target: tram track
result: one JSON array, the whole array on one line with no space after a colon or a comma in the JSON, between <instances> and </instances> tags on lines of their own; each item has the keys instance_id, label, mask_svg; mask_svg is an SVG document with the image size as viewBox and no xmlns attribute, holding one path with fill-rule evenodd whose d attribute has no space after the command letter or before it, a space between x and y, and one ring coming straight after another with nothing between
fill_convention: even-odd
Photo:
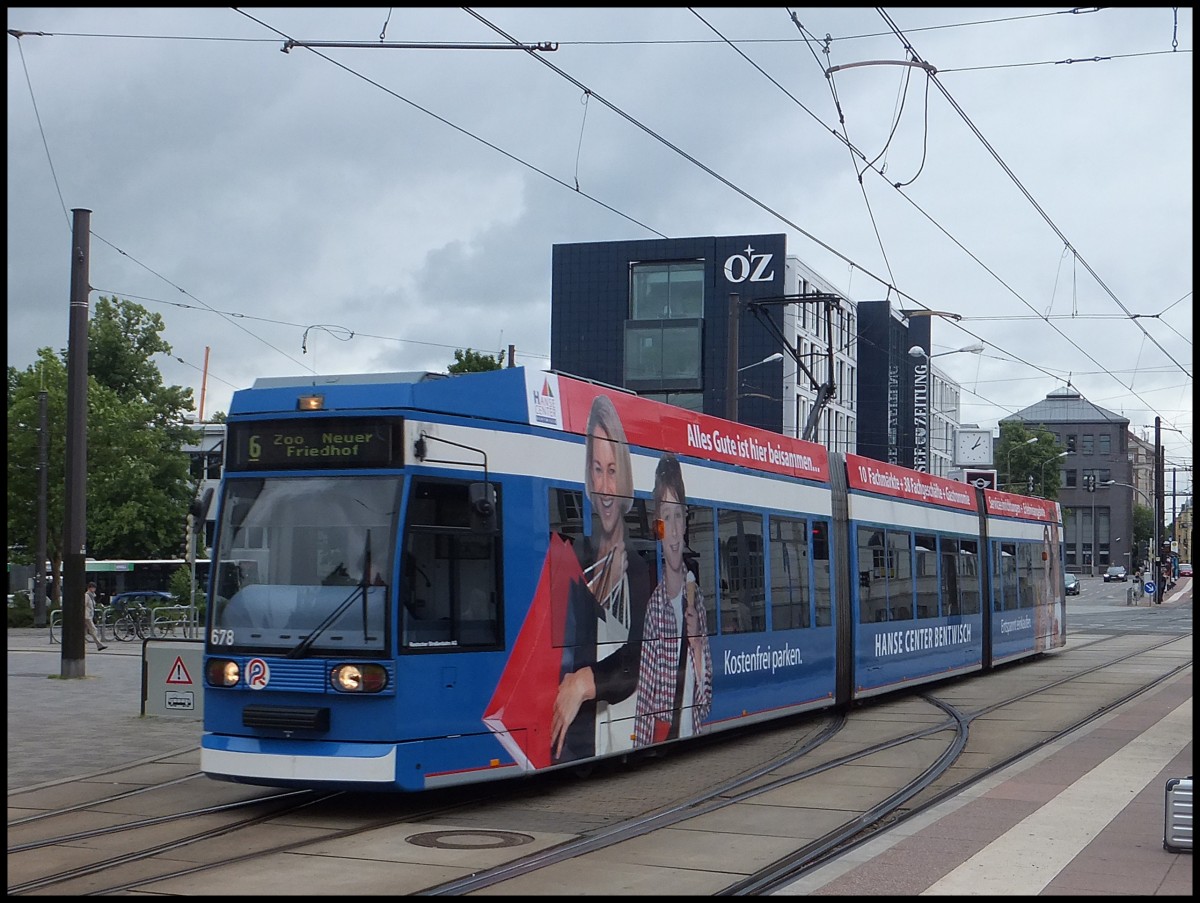
<instances>
[{"instance_id":1,"label":"tram track","mask_svg":"<svg viewBox=\"0 0 1200 903\"><path fill-rule=\"evenodd\" d=\"M716 892L720 895L749 895L769 892L824 864L874 836L882 827L891 827L922 812L1052 742L1089 723L1191 667L1189 663L1175 668L1042 737L1041 741L978 770L971 777L944 788L918 804L907 805L946 774L967 745L971 722L1030 698L1153 653L1175 641L1170 639L1054 680L967 713L925 692L921 697L946 712L947 718L938 724L881 742L806 770L752 786L784 763L770 765L753 774L706 792L667 811L635 819L589 836L466 878L422 891L429 895L455 895L495 888L520 876L610 848L619 843L695 819L837 769L847 767L903 745L951 730L944 749L916 778L896 788L894 792L819 837L740 880Z\"/></svg>"},{"instance_id":2,"label":"tram track","mask_svg":"<svg viewBox=\"0 0 1200 903\"><path fill-rule=\"evenodd\" d=\"M73 832L28 842L9 845L7 851L11 855L95 838L108 837L153 826L161 827L210 815L260 807L266 804L289 800L289 804L272 814L290 813L301 810L319 800L341 794L320 793L307 790L300 790L192 809L181 812L135 820L101 828ZM62 817L90 808L95 808L163 788L153 787L111 796L88 806L79 805L19 820L20 825L49 818ZM249 823L259 820L257 815Z\"/></svg>"},{"instance_id":3,"label":"tram track","mask_svg":"<svg viewBox=\"0 0 1200 903\"><path fill-rule=\"evenodd\" d=\"M770 807L773 795L828 800L831 787L849 783L837 775L865 767L890 768L887 761L919 760L919 767L896 769L896 779L812 838L796 838L790 850L748 870L743 863L713 860L705 867L727 879L709 894L734 895L765 893L843 854L882 829L899 823L1180 673L1191 665L1160 662L1154 674L1133 682L1094 677L1147 669L1174 640L1147 637L1130 649L1128 638L1111 637L1079 645L1073 652L1093 659L1058 673L1057 654L995 671L986 683L987 702L979 705L979 688L961 680L925 687L922 693L856 708L846 716L830 714L764 730L763 737L775 736L776 753L723 776L701 791L664 801L653 789L677 768L684 769L757 741L755 733L705 738L705 748L656 762L644 770L644 806L630 818L617 811L599 827L580 824L575 838L505 862L472 867L460 879L396 892L453 896L489 890L530 893L527 883L593 856L612 856L622 845L654 843L658 832L703 831L705 822L749 806ZM168 893L182 881L221 881L226 888L229 869L247 863L277 864L279 855L334 848L337 841L364 835L394 839L384 845L411 851L413 825L441 824L511 831L529 830L514 818L514 811L530 816L534 803L552 787L574 787L570 797L603 796L608 775L591 782L503 782L481 796L479 789L367 801L352 794L284 793L204 807L14 845L9 848L9 877L20 874L23 856L45 857L47 867L8 886L9 895L51 892L96 894L143 890ZM1031 715L1038 740L996 751L984 766L950 776L971 740L971 727L1053 697L1085 695L1061 692L1072 687L1109 688L1072 708L1071 716L1049 724L1044 713ZM54 851L91 850L97 838L116 839L126 850L65 868L54 866ZM86 803L10 821L10 828L89 809ZM92 801L93 811L145 797L131 790ZM222 823L163 840L164 829L216 818ZM301 841L275 842L280 824L311 826ZM273 810L227 820L229 815L264 806ZM158 790L182 787L188 776L158 785ZM157 832L158 842L139 845L140 837ZM242 853L227 856L230 840ZM354 890L354 878L347 878L342 889ZM346 824L331 831L328 822Z\"/></svg>"},{"instance_id":4,"label":"tram track","mask_svg":"<svg viewBox=\"0 0 1200 903\"><path fill-rule=\"evenodd\" d=\"M46 810L27 816L11 819L6 823L9 829L64 816L112 803L133 798L148 793L204 778L202 772L195 772L157 784L125 790L99 799ZM9 853L20 851L11 846L7 849Z\"/></svg>"},{"instance_id":5,"label":"tram track","mask_svg":"<svg viewBox=\"0 0 1200 903\"><path fill-rule=\"evenodd\" d=\"M107 894L133 890L161 880L185 876L302 847L295 843L270 843L258 845L248 836L246 846L252 848L241 856L221 858L219 862L207 862L179 869L178 860L162 859L165 855L239 832L246 832L298 814L307 809L349 795L343 791L331 792L296 791L257 799L225 804L69 835L37 843L10 847L9 853L43 850L49 847L68 846L87 840L176 823L186 823L268 803L282 803L277 808L165 841L8 886L8 895L13 896L54 888L63 893ZM324 833L319 840L326 842L437 815L443 815L469 804L461 803L412 810L401 816L392 815L366 820L349 828ZM71 883L97 874L111 881L123 872L137 871L137 878L82 889L70 889ZM164 866L147 875L146 864L156 864Z\"/></svg>"}]
</instances>

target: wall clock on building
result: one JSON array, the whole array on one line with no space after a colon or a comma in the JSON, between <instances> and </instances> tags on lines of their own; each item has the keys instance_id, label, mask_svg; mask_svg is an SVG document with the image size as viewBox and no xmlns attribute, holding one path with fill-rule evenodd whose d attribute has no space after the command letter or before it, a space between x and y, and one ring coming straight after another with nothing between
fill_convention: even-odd
<instances>
[{"instance_id":1,"label":"wall clock on building","mask_svg":"<svg viewBox=\"0 0 1200 903\"><path fill-rule=\"evenodd\" d=\"M993 464L993 437L990 430L959 429L956 434L955 443L955 456L954 463L959 466L989 465Z\"/></svg>"}]
</instances>

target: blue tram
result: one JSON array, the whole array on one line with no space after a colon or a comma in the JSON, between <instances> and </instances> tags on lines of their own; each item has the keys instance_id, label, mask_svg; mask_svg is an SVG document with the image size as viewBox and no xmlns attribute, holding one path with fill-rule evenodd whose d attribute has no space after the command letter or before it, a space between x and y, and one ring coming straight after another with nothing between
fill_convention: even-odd
<instances>
[{"instance_id":1,"label":"blue tram","mask_svg":"<svg viewBox=\"0 0 1200 903\"><path fill-rule=\"evenodd\" d=\"M617 389L550 372L515 368L448 378L424 373L262 380L232 397L214 553L222 580L209 582L201 769L215 779L278 786L411 791L534 774L745 724L835 706L1041 653L1065 644L1060 507L1054 502L986 490L644 399Z\"/></svg>"}]
</instances>

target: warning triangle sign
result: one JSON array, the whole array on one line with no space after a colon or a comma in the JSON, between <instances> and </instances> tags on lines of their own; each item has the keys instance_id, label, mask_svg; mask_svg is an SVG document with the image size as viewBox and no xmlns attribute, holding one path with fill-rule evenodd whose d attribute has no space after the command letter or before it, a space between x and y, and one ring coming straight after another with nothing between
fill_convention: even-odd
<instances>
[{"instance_id":1,"label":"warning triangle sign","mask_svg":"<svg viewBox=\"0 0 1200 903\"><path fill-rule=\"evenodd\" d=\"M181 657L177 656L166 680L166 684L177 684L192 685L192 679Z\"/></svg>"}]
</instances>

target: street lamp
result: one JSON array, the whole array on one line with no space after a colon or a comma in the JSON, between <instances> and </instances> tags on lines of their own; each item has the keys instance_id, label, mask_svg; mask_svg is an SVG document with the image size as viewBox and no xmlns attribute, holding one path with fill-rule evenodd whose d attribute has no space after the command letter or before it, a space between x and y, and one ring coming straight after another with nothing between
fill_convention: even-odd
<instances>
[{"instance_id":1,"label":"street lamp","mask_svg":"<svg viewBox=\"0 0 1200 903\"><path fill-rule=\"evenodd\" d=\"M1117 485L1124 486L1133 490L1143 497L1147 502L1149 506L1152 506L1152 501L1148 495L1142 490L1131 484L1121 482L1114 480L1107 480L1105 481L1100 481L1099 485L1106 486Z\"/></svg>"},{"instance_id":2,"label":"street lamp","mask_svg":"<svg viewBox=\"0 0 1200 903\"><path fill-rule=\"evenodd\" d=\"M737 368L737 372L741 372L754 367L771 362L778 361L783 359L783 354L780 352L776 352L755 363L750 364L742 367Z\"/></svg>"},{"instance_id":3,"label":"street lamp","mask_svg":"<svg viewBox=\"0 0 1200 903\"><path fill-rule=\"evenodd\" d=\"M1011 455L1014 445L1010 444L1006 451L1006 466L1005 471L1008 478L1007 485L1009 491L1013 491L1013 484L1011 466ZM1036 436L1034 436L1017 445L1031 445L1037 443L1040 439Z\"/></svg>"},{"instance_id":4,"label":"street lamp","mask_svg":"<svg viewBox=\"0 0 1200 903\"><path fill-rule=\"evenodd\" d=\"M1064 457L1068 456L1069 452L1064 451L1043 462L1041 469L1041 483L1042 497L1047 498L1045 479L1045 469L1047 465Z\"/></svg>"},{"instance_id":5,"label":"street lamp","mask_svg":"<svg viewBox=\"0 0 1200 903\"><path fill-rule=\"evenodd\" d=\"M765 394L760 391L742 391L743 385L750 385L750 383L740 383L738 386L738 395L739 399L767 399L767 401L781 401L773 395L769 395ZM759 364L771 364L773 361L785 359L781 352L776 351L774 354L769 354L756 364L747 364L743 367L737 367L739 373Z\"/></svg>"},{"instance_id":6,"label":"street lamp","mask_svg":"<svg viewBox=\"0 0 1200 903\"><path fill-rule=\"evenodd\" d=\"M754 367L783 359L782 352L776 352L755 363L727 371L726 376L726 402L725 419L736 422L739 420L738 411L738 402L740 387L737 374ZM731 338L729 359L731 363L736 363L737 359L736 350L736 341ZM737 304L737 295L730 295L731 311L736 310ZM736 328L733 324L734 317L731 313L731 332Z\"/></svg>"},{"instance_id":7,"label":"street lamp","mask_svg":"<svg viewBox=\"0 0 1200 903\"><path fill-rule=\"evenodd\" d=\"M918 358L922 357L929 359L940 356L959 353L982 353L985 349L984 345L980 343L979 343L948 351L929 354L920 346L917 345L911 346L908 352L911 357Z\"/></svg>"}]
</instances>

